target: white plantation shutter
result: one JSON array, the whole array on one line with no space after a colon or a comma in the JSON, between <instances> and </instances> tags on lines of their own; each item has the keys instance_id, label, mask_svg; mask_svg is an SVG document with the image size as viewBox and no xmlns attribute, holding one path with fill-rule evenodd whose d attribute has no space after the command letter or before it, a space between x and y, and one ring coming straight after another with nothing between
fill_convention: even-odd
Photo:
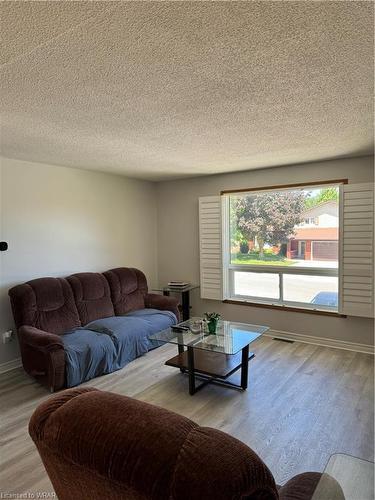
<instances>
[{"instance_id":1,"label":"white plantation shutter","mask_svg":"<svg viewBox=\"0 0 375 500\"><path fill-rule=\"evenodd\" d=\"M217 300L222 300L223 296L222 287L222 242L221 203L221 196L208 196L199 198L199 225L200 247L200 282L201 298Z\"/></svg>"},{"instance_id":2,"label":"white plantation shutter","mask_svg":"<svg viewBox=\"0 0 375 500\"><path fill-rule=\"evenodd\" d=\"M374 270L374 202L373 185L368 183L362 184L348 184L343 186L342 191L341 218L342 217L340 277L340 295L341 303L340 312L351 316L374 317L374 290L373 286Z\"/></svg>"}]
</instances>

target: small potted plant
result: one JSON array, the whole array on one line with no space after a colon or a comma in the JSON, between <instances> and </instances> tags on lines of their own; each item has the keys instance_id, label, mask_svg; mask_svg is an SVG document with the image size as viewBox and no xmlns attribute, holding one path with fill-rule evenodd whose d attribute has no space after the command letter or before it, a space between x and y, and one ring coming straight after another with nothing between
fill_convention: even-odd
<instances>
[{"instance_id":1,"label":"small potted plant","mask_svg":"<svg viewBox=\"0 0 375 500\"><path fill-rule=\"evenodd\" d=\"M205 312L204 315L205 319L207 323L208 330L210 334L216 334L217 324L219 320L221 317L219 313L213 312Z\"/></svg>"}]
</instances>

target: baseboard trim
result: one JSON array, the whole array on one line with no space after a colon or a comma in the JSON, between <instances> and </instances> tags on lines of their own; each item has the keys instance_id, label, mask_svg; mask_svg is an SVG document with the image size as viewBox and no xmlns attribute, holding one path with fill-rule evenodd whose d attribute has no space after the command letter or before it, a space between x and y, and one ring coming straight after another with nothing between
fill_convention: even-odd
<instances>
[{"instance_id":1,"label":"baseboard trim","mask_svg":"<svg viewBox=\"0 0 375 500\"><path fill-rule=\"evenodd\" d=\"M321 346L341 349L363 353L370 354L374 354L374 346L365 344L356 343L328 338L317 337L313 336L282 331L276 330L270 330L264 334L266 336L279 338L283 340L290 340L304 343L313 344Z\"/></svg>"},{"instance_id":2,"label":"baseboard trim","mask_svg":"<svg viewBox=\"0 0 375 500\"><path fill-rule=\"evenodd\" d=\"M5 373L12 370L16 369L22 366L21 358L16 358L16 359L3 363L0 364L0 374Z\"/></svg>"}]
</instances>

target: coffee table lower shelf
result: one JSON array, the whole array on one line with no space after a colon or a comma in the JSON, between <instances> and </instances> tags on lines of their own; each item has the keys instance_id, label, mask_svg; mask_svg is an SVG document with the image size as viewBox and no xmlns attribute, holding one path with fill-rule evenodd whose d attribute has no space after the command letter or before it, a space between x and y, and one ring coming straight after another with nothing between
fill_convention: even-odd
<instances>
[{"instance_id":1,"label":"coffee table lower shelf","mask_svg":"<svg viewBox=\"0 0 375 500\"><path fill-rule=\"evenodd\" d=\"M254 357L254 353L249 353L249 346L246 346L242 351L234 355L230 355L226 354L188 347L187 351L182 352L165 362L166 365L179 368L181 372L189 375L189 393L192 395L208 383L212 383L240 390L246 390L247 386L248 370L248 361ZM229 377L241 368L241 386L225 380ZM195 378L203 379L203 383L198 386L195 385Z\"/></svg>"}]
</instances>

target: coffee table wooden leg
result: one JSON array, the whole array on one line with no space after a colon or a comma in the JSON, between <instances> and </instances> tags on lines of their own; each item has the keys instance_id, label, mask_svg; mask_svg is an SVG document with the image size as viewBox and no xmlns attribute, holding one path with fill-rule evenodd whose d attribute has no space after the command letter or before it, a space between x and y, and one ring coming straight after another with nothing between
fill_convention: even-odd
<instances>
[{"instance_id":1,"label":"coffee table wooden leg","mask_svg":"<svg viewBox=\"0 0 375 500\"><path fill-rule=\"evenodd\" d=\"M242 349L241 374L241 385L242 389L246 390L248 385L248 372L249 352L249 344Z\"/></svg>"},{"instance_id":2,"label":"coffee table wooden leg","mask_svg":"<svg viewBox=\"0 0 375 500\"><path fill-rule=\"evenodd\" d=\"M190 395L194 395L196 391L195 384L194 362L194 350L193 348L188 346L187 350L188 354L188 366L189 386L189 393Z\"/></svg>"}]
</instances>

